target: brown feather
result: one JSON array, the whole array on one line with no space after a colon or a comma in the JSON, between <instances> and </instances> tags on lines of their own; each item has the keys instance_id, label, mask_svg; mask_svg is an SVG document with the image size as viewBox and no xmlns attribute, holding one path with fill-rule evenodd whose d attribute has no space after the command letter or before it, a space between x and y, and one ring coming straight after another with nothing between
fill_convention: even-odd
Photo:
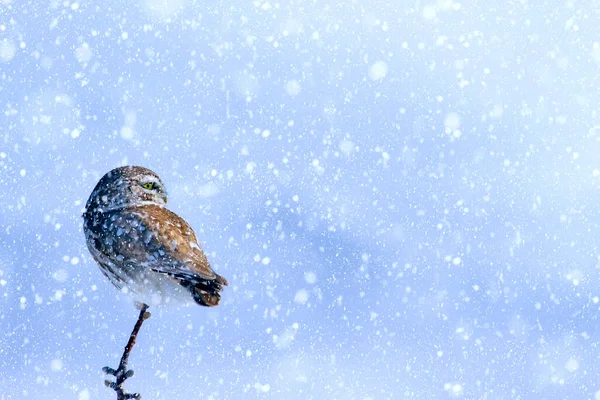
<instances>
[{"instance_id":1,"label":"brown feather","mask_svg":"<svg viewBox=\"0 0 600 400\"><path fill-rule=\"evenodd\" d=\"M84 230L89 250L103 272L116 287L129 290L138 294L152 293L166 299L182 296L186 298L190 294L199 305L216 306L221 298L219 293L229 282L213 271L190 225L180 217L166 208L167 193L160 178L152 171L141 167L127 166L114 169L103 176L94 189L87 202L84 214Z\"/></svg>"},{"instance_id":2,"label":"brown feather","mask_svg":"<svg viewBox=\"0 0 600 400\"><path fill-rule=\"evenodd\" d=\"M201 277L205 279L216 279L216 275L212 269L202 249L197 240L194 232L187 222L176 214L165 208L157 205L143 205L130 209L125 209L144 221L144 224L148 225L152 224L152 227L148 226L160 240L163 245L163 250L168 258L175 262L164 263L155 270L166 273L174 272L187 272Z\"/></svg>"}]
</instances>

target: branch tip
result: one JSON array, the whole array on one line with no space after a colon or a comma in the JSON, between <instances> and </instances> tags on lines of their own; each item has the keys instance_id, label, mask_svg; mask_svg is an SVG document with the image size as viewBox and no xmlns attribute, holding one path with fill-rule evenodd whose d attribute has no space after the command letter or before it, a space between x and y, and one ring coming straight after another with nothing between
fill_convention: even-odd
<instances>
[{"instance_id":1,"label":"branch tip","mask_svg":"<svg viewBox=\"0 0 600 400\"><path fill-rule=\"evenodd\" d=\"M128 358L135 343L140 329L144 321L149 318L151 314L147 310L149 306L140 302L138 305L140 312L136 323L131 333L128 341L124 349L118 368L114 369L109 367L103 367L102 370L106 374L115 376L116 380L115 383L105 379L105 385L114 390L117 394L117 400L134 399L139 400L142 396L138 393L126 393L124 389L124 384L125 380L133 376L135 371L131 370L127 370Z\"/></svg>"},{"instance_id":2,"label":"branch tip","mask_svg":"<svg viewBox=\"0 0 600 400\"><path fill-rule=\"evenodd\" d=\"M114 375L116 374L116 370L107 366L106 366L102 368L102 371L106 374Z\"/></svg>"}]
</instances>

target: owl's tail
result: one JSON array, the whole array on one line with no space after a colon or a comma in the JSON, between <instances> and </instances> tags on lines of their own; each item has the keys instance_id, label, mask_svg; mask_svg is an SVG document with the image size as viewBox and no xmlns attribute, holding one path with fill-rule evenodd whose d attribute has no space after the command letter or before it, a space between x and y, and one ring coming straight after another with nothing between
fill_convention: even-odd
<instances>
[{"instance_id":1,"label":"owl's tail","mask_svg":"<svg viewBox=\"0 0 600 400\"><path fill-rule=\"evenodd\" d=\"M228 281L224 278L217 274L215 274L216 278L212 280L180 281L181 285L189 289L193 297L194 301L200 305L210 307L217 306L219 303L221 298L220 293L224 286L228 286Z\"/></svg>"}]
</instances>

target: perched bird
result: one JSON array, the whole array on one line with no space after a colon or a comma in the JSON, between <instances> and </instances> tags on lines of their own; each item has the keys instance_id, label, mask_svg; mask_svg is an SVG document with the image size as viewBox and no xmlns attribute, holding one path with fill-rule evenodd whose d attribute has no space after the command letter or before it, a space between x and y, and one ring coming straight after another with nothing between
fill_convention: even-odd
<instances>
[{"instance_id":1,"label":"perched bird","mask_svg":"<svg viewBox=\"0 0 600 400\"><path fill-rule=\"evenodd\" d=\"M213 271L190 225L180 217L166 208L167 194L161 179L151 170L137 166L126 166L114 169L102 177L88 199L83 217L83 228L89 250L105 276L118 288L133 295L136 300L149 305L161 304L182 300L188 302L192 299L201 306L217 306L220 300L220 291L228 284L227 280Z\"/></svg>"}]
</instances>

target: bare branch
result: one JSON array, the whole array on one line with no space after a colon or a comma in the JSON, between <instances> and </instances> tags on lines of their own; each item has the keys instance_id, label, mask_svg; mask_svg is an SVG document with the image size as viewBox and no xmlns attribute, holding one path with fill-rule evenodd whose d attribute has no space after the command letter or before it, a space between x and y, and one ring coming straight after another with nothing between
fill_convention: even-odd
<instances>
[{"instance_id":1,"label":"bare branch","mask_svg":"<svg viewBox=\"0 0 600 400\"><path fill-rule=\"evenodd\" d=\"M137 393L126 393L124 387L125 380L133 376L135 371L131 370L127 370L128 359L133 347L135 344L138 333L144 321L149 318L151 314L147 310L149 306L142 303L140 306L140 313L137 321L132 331L129 339L126 345L118 367L116 370L109 367L105 367L102 369L106 374L116 376L116 381L112 382L108 380L105 381L105 385L113 389L117 394L117 400L136 399L141 399L141 395Z\"/></svg>"}]
</instances>

